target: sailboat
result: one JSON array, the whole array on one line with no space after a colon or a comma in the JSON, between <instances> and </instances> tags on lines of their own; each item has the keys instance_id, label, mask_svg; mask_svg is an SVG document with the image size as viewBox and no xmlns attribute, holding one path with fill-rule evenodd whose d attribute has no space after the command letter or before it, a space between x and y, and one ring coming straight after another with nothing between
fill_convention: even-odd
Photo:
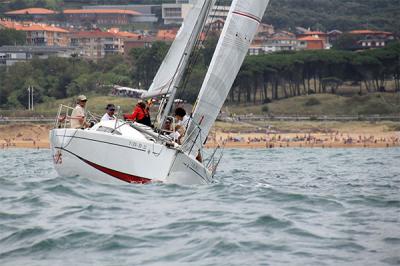
<instances>
[{"instance_id":1,"label":"sailboat","mask_svg":"<svg viewBox=\"0 0 400 266\"><path fill-rule=\"evenodd\" d=\"M49 132L54 165L59 175L68 177L78 175L92 178L104 182L113 182L146 183L153 182L174 183L187 185L196 184L205 184L213 182L215 173L221 157L216 150L204 157L203 146L241 66L267 6L270 0L233 0L228 16L196 102L182 143L177 142L161 129L172 108L176 93L181 83L189 62L189 58L204 27L208 16L216 0L197 0L186 18L157 73L149 89L142 97L162 97L156 127L152 128L135 122L127 122L119 119L108 121L100 121L90 128L82 129L69 128L67 120L62 121L56 119L54 128ZM72 109L66 106L60 106L57 118L63 114L68 116ZM203 159L199 160L199 153Z\"/></svg>"}]
</instances>

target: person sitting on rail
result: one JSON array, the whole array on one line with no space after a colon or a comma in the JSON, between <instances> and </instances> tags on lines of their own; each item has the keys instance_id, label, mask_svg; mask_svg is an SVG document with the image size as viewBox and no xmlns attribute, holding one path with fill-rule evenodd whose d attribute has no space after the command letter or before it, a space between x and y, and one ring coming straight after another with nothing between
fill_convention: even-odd
<instances>
[{"instance_id":1,"label":"person sitting on rail","mask_svg":"<svg viewBox=\"0 0 400 266\"><path fill-rule=\"evenodd\" d=\"M85 115L85 108L87 101L87 97L84 95L79 95L77 98L77 104L75 108L73 110L70 117L71 121L71 128L85 128L89 126L90 125L86 122Z\"/></svg>"}]
</instances>

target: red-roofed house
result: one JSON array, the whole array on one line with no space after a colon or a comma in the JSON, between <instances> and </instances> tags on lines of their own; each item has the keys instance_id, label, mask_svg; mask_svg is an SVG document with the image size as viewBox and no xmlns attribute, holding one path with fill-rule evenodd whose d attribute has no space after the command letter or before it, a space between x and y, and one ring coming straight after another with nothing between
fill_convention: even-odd
<instances>
[{"instance_id":1,"label":"red-roofed house","mask_svg":"<svg viewBox=\"0 0 400 266\"><path fill-rule=\"evenodd\" d=\"M28 9L23 9L11 11L4 13L7 15L44 15L55 14L58 12L49 9L41 8L26 8Z\"/></svg>"},{"instance_id":2,"label":"red-roofed house","mask_svg":"<svg viewBox=\"0 0 400 266\"><path fill-rule=\"evenodd\" d=\"M125 55L129 55L130 50L134 48L150 48L155 40L154 37L140 35L135 38L129 38L124 40L124 53Z\"/></svg>"},{"instance_id":3,"label":"red-roofed house","mask_svg":"<svg viewBox=\"0 0 400 266\"><path fill-rule=\"evenodd\" d=\"M353 30L355 31L350 31L349 33L357 38L357 49L381 48L386 46L388 42L394 40L394 36L393 33L389 32L380 31L364 30Z\"/></svg>"},{"instance_id":4,"label":"red-roofed house","mask_svg":"<svg viewBox=\"0 0 400 266\"><path fill-rule=\"evenodd\" d=\"M275 52L284 51L293 51L297 49L298 41L294 36L286 36L274 35L273 37L265 39L262 38L260 39L255 38L252 44L249 49L249 54L251 55L255 55Z\"/></svg>"},{"instance_id":5,"label":"red-roofed house","mask_svg":"<svg viewBox=\"0 0 400 266\"><path fill-rule=\"evenodd\" d=\"M121 37L122 38L138 38L143 35L135 33L124 31L120 31L119 28L111 28L106 32L110 32L115 34Z\"/></svg>"},{"instance_id":6,"label":"red-roofed house","mask_svg":"<svg viewBox=\"0 0 400 266\"><path fill-rule=\"evenodd\" d=\"M69 45L68 32L67 30L57 27L45 24L41 24L29 22L25 22L21 23L9 21L0 21L0 25L6 28L9 28L26 32L26 42L28 45L41 46L59 46L64 47Z\"/></svg>"},{"instance_id":7,"label":"red-roofed house","mask_svg":"<svg viewBox=\"0 0 400 266\"><path fill-rule=\"evenodd\" d=\"M82 31L80 32L74 32L70 34L71 46L75 47L80 49L80 56L89 59L96 60L102 58L107 55L120 53L121 55L124 51L124 38L123 38L117 34L111 32L95 31Z\"/></svg>"},{"instance_id":8,"label":"red-roofed house","mask_svg":"<svg viewBox=\"0 0 400 266\"><path fill-rule=\"evenodd\" d=\"M23 9L11 11L5 13L6 16L12 19L19 20L43 21L49 21L51 17L55 17L53 16L59 13L53 10L42 8L25 8L27 9Z\"/></svg>"},{"instance_id":9,"label":"red-roofed house","mask_svg":"<svg viewBox=\"0 0 400 266\"><path fill-rule=\"evenodd\" d=\"M68 9L63 11L63 13L68 22L75 25L81 25L86 23L102 25L126 25L130 24L135 16L142 15L138 12L133 10L108 9L107 9Z\"/></svg>"},{"instance_id":10,"label":"red-roofed house","mask_svg":"<svg viewBox=\"0 0 400 266\"><path fill-rule=\"evenodd\" d=\"M254 39L249 49L249 55L255 55L275 52L284 51L293 51L297 49L297 44L298 42L294 34L286 31L279 31L267 36L263 35L259 36L258 34Z\"/></svg>"},{"instance_id":11,"label":"red-roofed house","mask_svg":"<svg viewBox=\"0 0 400 266\"><path fill-rule=\"evenodd\" d=\"M311 45L313 47L319 47L319 44L317 44L317 39L320 40L322 40L323 44L323 48L321 49L329 49L330 47L329 41L328 34L320 31L307 31L303 33L301 33L296 35L299 41L308 41ZM310 49L320 49L318 48L307 48ZM303 49L303 47L299 48L302 49Z\"/></svg>"},{"instance_id":12,"label":"red-roofed house","mask_svg":"<svg viewBox=\"0 0 400 266\"><path fill-rule=\"evenodd\" d=\"M325 49L325 40L321 38L314 36L308 36L306 37L298 38L298 49L301 50L320 50Z\"/></svg>"},{"instance_id":13,"label":"red-roofed house","mask_svg":"<svg viewBox=\"0 0 400 266\"><path fill-rule=\"evenodd\" d=\"M178 31L178 29L172 29L168 30L160 30L157 32L156 39L158 41L168 42L172 42L174 41Z\"/></svg>"}]
</instances>

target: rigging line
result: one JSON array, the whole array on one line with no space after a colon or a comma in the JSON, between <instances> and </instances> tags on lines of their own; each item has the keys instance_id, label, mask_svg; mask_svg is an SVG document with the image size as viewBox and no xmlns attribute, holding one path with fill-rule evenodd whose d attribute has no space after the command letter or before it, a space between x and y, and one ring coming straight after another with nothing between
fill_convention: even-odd
<instances>
[{"instance_id":1,"label":"rigging line","mask_svg":"<svg viewBox=\"0 0 400 266\"><path fill-rule=\"evenodd\" d=\"M205 36L204 40L201 40L201 38L198 39L196 43L194 51L191 56L189 60L188 66L189 66L186 71L184 80L183 80L181 88L183 89L179 92L179 97L176 98L183 98L184 95L186 91L187 85L189 81L189 79L200 56L200 46L204 43L206 39L209 34L211 27L211 23L210 23L205 32ZM217 8L215 8L212 15L209 16L211 22L215 19L217 11ZM217 0L217 1L214 6L215 7L219 6L221 0Z\"/></svg>"}]
</instances>

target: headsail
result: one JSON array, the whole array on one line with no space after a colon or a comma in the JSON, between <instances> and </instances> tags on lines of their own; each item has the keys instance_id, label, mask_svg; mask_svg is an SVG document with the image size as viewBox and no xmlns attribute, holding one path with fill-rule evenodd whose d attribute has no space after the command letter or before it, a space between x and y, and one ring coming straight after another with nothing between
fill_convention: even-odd
<instances>
[{"instance_id":1,"label":"headsail","mask_svg":"<svg viewBox=\"0 0 400 266\"><path fill-rule=\"evenodd\" d=\"M216 119L242 64L268 4L269 0L233 0L229 14L220 38L198 97L193 114L193 118L186 133L185 148L193 154L197 153L198 148L202 146L208 135L210 130Z\"/></svg>"},{"instance_id":2,"label":"headsail","mask_svg":"<svg viewBox=\"0 0 400 266\"><path fill-rule=\"evenodd\" d=\"M142 98L157 96L171 93L170 89L181 81L175 79L183 74L189 59L191 53L195 45L197 39L201 31L213 4L215 3L215 0L194 0L192 8L185 19L175 39L161 65L148 91L143 94Z\"/></svg>"}]
</instances>

